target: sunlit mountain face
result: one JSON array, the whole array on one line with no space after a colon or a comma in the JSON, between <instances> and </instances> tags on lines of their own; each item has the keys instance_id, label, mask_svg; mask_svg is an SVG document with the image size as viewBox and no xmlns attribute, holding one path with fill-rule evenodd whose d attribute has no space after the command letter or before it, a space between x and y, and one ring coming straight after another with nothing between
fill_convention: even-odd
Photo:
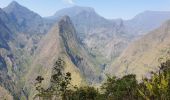
<instances>
[{"instance_id":1,"label":"sunlit mountain face","mask_svg":"<svg viewBox=\"0 0 170 100\"><path fill-rule=\"evenodd\" d=\"M37 92L35 86L37 76L43 76L43 86L46 87L52 86L51 80L53 73L55 63L60 57L65 63L65 67L62 68L63 73L70 72L72 76L71 80L71 84L79 87L84 86L90 86L99 87L103 82L107 80L107 75L122 77L128 74L135 74L138 82L140 82L144 76L149 76L149 71L158 71L159 67L159 58L163 58L168 56L170 51L170 29L170 12L166 11L146 11L139 14L130 20L116 19L108 19L103 17L96 12L95 9L88 7L75 6L59 10L53 15L49 17L42 17L38 14L21 5L15 1L13 1L6 7L0 9L0 99L5 100L32 100ZM74 99L78 100L82 99Z\"/></svg>"}]
</instances>

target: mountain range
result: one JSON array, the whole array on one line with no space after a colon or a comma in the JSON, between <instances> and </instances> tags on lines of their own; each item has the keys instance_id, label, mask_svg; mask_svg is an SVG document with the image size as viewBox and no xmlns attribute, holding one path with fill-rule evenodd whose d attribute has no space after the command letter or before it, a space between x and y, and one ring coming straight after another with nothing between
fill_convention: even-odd
<instances>
[{"instance_id":1,"label":"mountain range","mask_svg":"<svg viewBox=\"0 0 170 100\"><path fill-rule=\"evenodd\" d=\"M146 72L151 71L157 71L160 69L157 67L161 62L165 61L169 58L170 48L170 43L169 39L170 33L170 21L167 21L158 28L141 37L137 40L136 40L129 45L118 58L109 69L106 70L110 71L108 70L112 71L109 73L114 73L118 75L123 75L130 74L132 73L137 75L137 79L140 80L141 80L142 77L140 76L148 76L149 73ZM116 69L116 71L112 70L110 69Z\"/></svg>"},{"instance_id":2,"label":"mountain range","mask_svg":"<svg viewBox=\"0 0 170 100\"><path fill-rule=\"evenodd\" d=\"M42 75L45 79L44 86L48 86L53 66L56 60L60 57L62 57L66 63L65 72L71 72L73 78L72 83L79 86L86 84L95 85L100 84L105 78L105 74L108 74L120 76L131 73L136 74L139 81L143 76L147 76L149 71L156 71L159 64L158 59L167 56L169 52L170 43L169 39L170 16L170 12L156 11L146 11L137 15L133 18L129 20L117 19L107 19L97 14L93 8L87 7L74 6L70 8L65 8L58 11L52 16L48 17L43 17L14 1L7 6L7 7L0 9L0 92L7 96L2 99L8 98L17 100L24 99L32 99L35 92L34 86L35 79L38 75Z\"/></svg>"}]
</instances>

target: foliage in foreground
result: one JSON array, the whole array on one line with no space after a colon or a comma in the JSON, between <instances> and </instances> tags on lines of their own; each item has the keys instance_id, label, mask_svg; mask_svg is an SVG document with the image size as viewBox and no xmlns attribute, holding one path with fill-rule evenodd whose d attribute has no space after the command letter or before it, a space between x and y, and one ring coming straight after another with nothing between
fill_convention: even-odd
<instances>
[{"instance_id":1,"label":"foliage in foreground","mask_svg":"<svg viewBox=\"0 0 170 100\"><path fill-rule=\"evenodd\" d=\"M79 87L71 85L71 73L67 72L68 73L64 73L63 70L65 63L61 58L59 58L55 65L54 69L53 70L53 74L51 77L51 84L48 89L44 89L41 85L41 84L44 79L42 76L38 76L36 80L37 80L36 89L39 93L35 95L35 98L37 98L40 100L91 100L170 100L170 60L168 60L160 65L160 70L157 72L151 72L151 77L150 79L146 78L144 78L142 82L138 83L136 79L136 76L132 74L124 76L125 77L119 78L114 77L116 76L110 77L108 76L106 82L102 84L100 90L95 88L91 86Z\"/></svg>"},{"instance_id":2,"label":"foliage in foreground","mask_svg":"<svg viewBox=\"0 0 170 100\"><path fill-rule=\"evenodd\" d=\"M168 61L161 63L160 68L160 69L157 73L155 72L151 72L152 76L151 79L146 79L148 78L143 79L143 82L139 84L139 88L138 90L142 97L147 100L170 100L170 60L166 60Z\"/></svg>"}]
</instances>

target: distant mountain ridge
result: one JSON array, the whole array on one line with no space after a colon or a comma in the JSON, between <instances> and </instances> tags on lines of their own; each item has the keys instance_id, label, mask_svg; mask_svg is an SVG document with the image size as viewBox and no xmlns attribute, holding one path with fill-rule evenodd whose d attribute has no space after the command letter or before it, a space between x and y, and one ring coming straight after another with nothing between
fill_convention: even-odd
<instances>
[{"instance_id":1,"label":"distant mountain ridge","mask_svg":"<svg viewBox=\"0 0 170 100\"><path fill-rule=\"evenodd\" d=\"M78 33L77 35L80 39L80 40L85 47L97 62L99 62L98 65L102 67L103 65L110 66L109 62L110 63L117 59L120 55L125 49L134 39L138 38L143 35L144 35L150 31L157 28L158 27L164 22L169 19L170 19L170 12L148 11L146 11L135 16L133 19L129 20L109 20L102 17L95 12L93 8L74 6L76 7L67 8L60 10L54 14L53 19L58 18L63 15L67 15L71 18Z\"/></svg>"},{"instance_id":2,"label":"distant mountain ridge","mask_svg":"<svg viewBox=\"0 0 170 100\"><path fill-rule=\"evenodd\" d=\"M75 27L77 32L77 36L81 42L82 44L93 57L93 59L94 59L98 60L96 62L97 66L101 66L105 64L109 60L111 60L111 58L114 58L115 54L110 52L107 52L108 48L107 50L108 47L104 47L108 44L115 38L119 38L117 40L121 40L121 38L127 39L124 41L128 41L128 36L125 34L124 29L123 21L121 19L120 21L116 20L115 21L106 19L98 14L97 14L93 8L85 7L73 6L75 7L67 8L63 9L56 12L51 18L52 18L55 20L61 16L68 15L71 19ZM121 45L125 43L123 43L120 41L121 43L120 47L118 46L118 50L115 52L119 53L117 52L123 51L121 50L125 48L125 45ZM110 57L104 57L108 55ZM116 44L112 44L115 45L117 45ZM120 33L122 34L119 34ZM120 48L120 51L119 50Z\"/></svg>"},{"instance_id":3,"label":"distant mountain ridge","mask_svg":"<svg viewBox=\"0 0 170 100\"><path fill-rule=\"evenodd\" d=\"M139 39L131 43L128 47L115 62L111 65L109 69L107 69L108 72L113 73L119 75L125 75L131 73L136 74L139 81L142 77L147 76L150 71L157 71L158 69L158 67L156 67L160 64L159 60L166 60L168 56L169 59L170 53L170 39L169 41L170 35L170 20L166 22L158 28L143 36ZM115 69L117 70L112 70Z\"/></svg>"},{"instance_id":4,"label":"distant mountain ridge","mask_svg":"<svg viewBox=\"0 0 170 100\"><path fill-rule=\"evenodd\" d=\"M153 30L159 27L160 25L168 20L169 20L170 16L170 11L147 11L143 12L135 16L133 19L125 21L125 25L126 25L128 30L131 34L135 34L136 36L140 35L144 35L148 33L148 32ZM134 31L131 31L132 30Z\"/></svg>"},{"instance_id":5,"label":"distant mountain ridge","mask_svg":"<svg viewBox=\"0 0 170 100\"><path fill-rule=\"evenodd\" d=\"M87 7L74 6L70 8L65 8L60 10L55 13L52 17L62 17L63 15L67 15L71 17L75 16L83 12L85 12L94 13L95 11L93 8ZM74 9L74 13L73 11Z\"/></svg>"},{"instance_id":6,"label":"distant mountain ridge","mask_svg":"<svg viewBox=\"0 0 170 100\"><path fill-rule=\"evenodd\" d=\"M28 99L35 92L31 85L37 75L43 75L47 79L45 84L47 85L53 64L57 58L62 56L67 63L66 71L70 71L75 78L72 83L77 84L88 83L93 85L102 81L105 73L117 74L121 76L120 73L130 73L136 71L138 76L143 75L144 71L148 71L152 67L142 67L152 63L148 60L142 63L143 57L150 58L146 55L153 53L150 57L156 60L156 56L167 54L161 52L168 52L169 24L166 24L155 31L151 31L160 26L164 22L170 18L170 12L166 12L148 11L140 14L128 21L121 19L109 20L97 14L93 8L76 6L70 8L66 8L58 11L52 16L48 18L44 18L32 11L14 1L6 7L0 10L0 79L1 77L0 85L6 89L15 99L20 98ZM159 50L156 48L164 48ZM155 62L152 66L156 66ZM139 62L136 62L136 57ZM152 51L155 49L156 53ZM133 67L126 67L132 65ZM156 44L161 44L157 46ZM149 31L153 32L148 33Z\"/></svg>"}]
</instances>

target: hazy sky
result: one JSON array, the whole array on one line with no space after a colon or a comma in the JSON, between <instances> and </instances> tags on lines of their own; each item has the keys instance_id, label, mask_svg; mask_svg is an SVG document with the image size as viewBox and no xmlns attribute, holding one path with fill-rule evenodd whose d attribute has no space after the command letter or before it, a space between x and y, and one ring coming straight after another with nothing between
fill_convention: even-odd
<instances>
[{"instance_id":1,"label":"hazy sky","mask_svg":"<svg viewBox=\"0 0 170 100\"><path fill-rule=\"evenodd\" d=\"M22 5L30 9L44 17L45 16L49 16L53 15L56 11L63 8L72 6L76 5L81 6L93 7L96 11L98 13L106 18L115 19L113 18L118 18L129 19L133 17L137 14L144 11L148 10L157 11L170 11L170 0L14 0L16 1ZM0 0L0 7L2 8L8 5L12 0Z\"/></svg>"}]
</instances>

